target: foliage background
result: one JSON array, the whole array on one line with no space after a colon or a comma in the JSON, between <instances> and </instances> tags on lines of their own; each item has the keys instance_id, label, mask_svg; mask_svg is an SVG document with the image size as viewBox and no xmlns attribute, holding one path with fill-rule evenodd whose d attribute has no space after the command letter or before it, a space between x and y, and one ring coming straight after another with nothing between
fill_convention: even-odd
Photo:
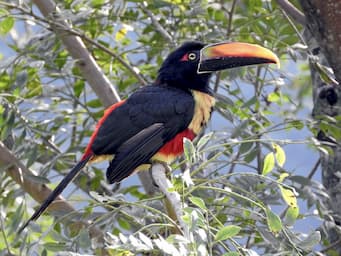
<instances>
[{"instance_id":1,"label":"foliage background","mask_svg":"<svg viewBox=\"0 0 341 256\"><path fill-rule=\"evenodd\" d=\"M1 139L20 162L39 176L29 175L29 179L36 184L47 184L52 188L79 158L88 141L94 126L103 113L103 105L82 75L79 60L72 59L62 42L61 37L71 34L80 36L93 57L123 98L147 81L152 82L163 59L176 46L188 40L199 40L209 43L229 40L256 43L273 50L281 59L281 70L272 65L235 69L217 74L212 80L212 87L217 92L218 104L214 115L205 135L193 143L185 141L185 157L173 165L172 181L184 204L184 219L190 228L190 237L171 234L172 223L164 209L161 195L147 195L136 176L127 179L120 186L108 187L103 174L107 164L90 166L64 195L77 210L61 217L64 209L54 210L57 220L47 213L18 239L16 230L31 214L36 204L5 171L9 166L1 163L1 223L0 249L2 254L53 255L57 252L87 254L131 255L135 254L170 255L303 255L330 252L321 220L328 217L327 197L316 171L319 165L318 151L328 150L315 140L319 127L311 118L311 88L307 58L312 55L303 39L302 27L292 21L274 1L249 0L219 1L125 1L80 0L76 1L56 1L59 9L54 16L44 17L30 1L0 1L1 60L0 65L0 119ZM88 225L79 227L78 218L90 221L100 234L94 236ZM62 19L71 26L56 33L53 29Z\"/></svg>"}]
</instances>

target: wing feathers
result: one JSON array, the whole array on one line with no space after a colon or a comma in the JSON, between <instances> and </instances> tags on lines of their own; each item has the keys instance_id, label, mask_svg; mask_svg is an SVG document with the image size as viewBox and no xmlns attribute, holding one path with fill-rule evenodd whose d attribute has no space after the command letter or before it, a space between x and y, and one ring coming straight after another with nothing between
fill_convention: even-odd
<instances>
[{"instance_id":1,"label":"wing feathers","mask_svg":"<svg viewBox=\"0 0 341 256\"><path fill-rule=\"evenodd\" d=\"M119 182L128 176L140 165L148 162L151 157L163 146L164 142L163 136L164 128L164 124L161 123L157 123L143 130L121 145L117 150L115 157L111 162L107 170L107 178L110 183Z\"/></svg>"}]
</instances>

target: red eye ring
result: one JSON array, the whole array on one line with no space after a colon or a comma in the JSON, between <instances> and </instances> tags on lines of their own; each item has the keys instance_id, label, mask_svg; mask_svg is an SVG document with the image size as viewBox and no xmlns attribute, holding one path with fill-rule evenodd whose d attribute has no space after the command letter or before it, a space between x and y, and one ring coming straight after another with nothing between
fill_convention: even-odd
<instances>
[{"instance_id":1,"label":"red eye ring","mask_svg":"<svg viewBox=\"0 0 341 256\"><path fill-rule=\"evenodd\" d=\"M189 60L188 55L190 54L186 53L180 60L181 61L188 61Z\"/></svg>"}]
</instances>

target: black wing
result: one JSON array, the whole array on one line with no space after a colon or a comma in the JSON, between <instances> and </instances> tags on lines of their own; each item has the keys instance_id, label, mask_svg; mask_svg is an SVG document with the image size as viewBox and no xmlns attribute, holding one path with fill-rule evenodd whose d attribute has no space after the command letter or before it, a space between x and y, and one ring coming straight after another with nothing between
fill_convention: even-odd
<instances>
[{"instance_id":1,"label":"black wing","mask_svg":"<svg viewBox=\"0 0 341 256\"><path fill-rule=\"evenodd\" d=\"M115 156L107 170L107 178L110 183L118 182L128 176L140 165L148 162L151 157L167 142L174 138L176 134L186 129L191 121L194 113L194 100L190 92L171 87L153 85L144 87L136 92L128 98L126 102L112 111L103 122L99 129L91 147L92 151L97 155L114 154Z\"/></svg>"}]
</instances>

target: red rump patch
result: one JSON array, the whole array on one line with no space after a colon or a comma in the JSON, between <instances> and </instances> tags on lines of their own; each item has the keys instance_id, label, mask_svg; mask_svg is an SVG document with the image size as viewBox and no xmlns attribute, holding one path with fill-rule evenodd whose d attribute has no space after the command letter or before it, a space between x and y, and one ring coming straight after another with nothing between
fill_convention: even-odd
<instances>
[{"instance_id":1,"label":"red rump patch","mask_svg":"<svg viewBox=\"0 0 341 256\"><path fill-rule=\"evenodd\" d=\"M93 154L91 147L97 135L99 129L103 123L110 114L113 111L118 107L122 105L127 100L123 100L119 102L115 104L114 104L105 110L104 114L97 124L95 129L91 136L90 140L85 150L85 152L82 157L82 160Z\"/></svg>"},{"instance_id":2,"label":"red rump patch","mask_svg":"<svg viewBox=\"0 0 341 256\"><path fill-rule=\"evenodd\" d=\"M183 149L183 138L188 138L186 139L193 140L196 136L196 135L193 131L189 129L185 129L185 130L180 133L179 133L171 140L164 145L158 152L164 155L172 155L177 156L182 154L184 150Z\"/></svg>"}]
</instances>

